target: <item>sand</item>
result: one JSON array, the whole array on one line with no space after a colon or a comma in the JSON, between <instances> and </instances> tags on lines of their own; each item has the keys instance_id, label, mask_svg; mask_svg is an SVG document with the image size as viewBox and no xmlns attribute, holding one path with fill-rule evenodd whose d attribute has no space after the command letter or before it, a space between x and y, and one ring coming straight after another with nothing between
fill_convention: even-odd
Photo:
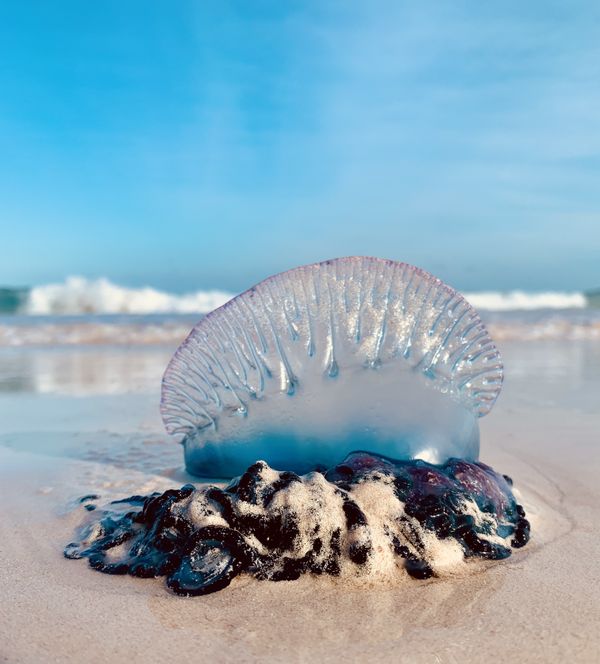
<instances>
[{"instance_id":1,"label":"sand","mask_svg":"<svg viewBox=\"0 0 600 664\"><path fill-rule=\"evenodd\" d=\"M533 541L508 560L456 578L423 581L405 580L396 586L347 587L333 580L305 578L295 582L271 583L239 578L226 590L208 597L183 599L167 593L163 581L106 576L90 570L84 561L65 561L61 552L83 514L73 501L84 493L97 492L106 498L182 484L187 480L178 446L168 444L157 413L158 379L171 349L1 350L0 366L0 662L155 662L168 660L302 662L307 661L486 662L495 657L507 662L598 661L600 650L600 424L600 343L584 342L507 343L504 347L507 381L494 413L482 420L482 459L513 478L533 524Z\"/></svg>"}]
</instances>

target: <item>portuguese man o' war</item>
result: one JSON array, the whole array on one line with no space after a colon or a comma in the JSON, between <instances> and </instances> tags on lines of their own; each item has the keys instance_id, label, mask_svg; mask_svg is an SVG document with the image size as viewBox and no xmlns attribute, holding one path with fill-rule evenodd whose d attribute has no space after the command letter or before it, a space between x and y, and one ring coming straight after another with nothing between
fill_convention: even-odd
<instances>
[{"instance_id":1,"label":"portuguese man o' war","mask_svg":"<svg viewBox=\"0 0 600 664\"><path fill-rule=\"evenodd\" d=\"M434 277L405 263L355 256L302 267L269 278L203 318L177 350L163 377L161 411L168 432L181 436L187 469L196 476L233 478L226 487L189 485L148 496L132 496L99 509L87 501L88 523L80 529L78 540L65 547L66 558L87 558L91 566L103 572L144 577L165 576L168 588L181 595L201 595L225 588L240 573L274 581L297 579L302 574L394 579L400 569L419 579L446 574L471 558L504 559L530 539L530 524L512 492L512 480L479 461L479 417L489 413L501 389L503 371L500 355L475 311L459 294Z\"/></svg>"}]
</instances>

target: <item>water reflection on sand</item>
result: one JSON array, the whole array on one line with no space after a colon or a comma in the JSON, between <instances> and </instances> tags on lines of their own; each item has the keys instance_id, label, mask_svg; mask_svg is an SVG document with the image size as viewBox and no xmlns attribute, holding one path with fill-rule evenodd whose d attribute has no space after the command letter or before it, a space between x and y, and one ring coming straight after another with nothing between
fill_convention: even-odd
<instances>
[{"instance_id":1,"label":"water reflection on sand","mask_svg":"<svg viewBox=\"0 0 600 664\"><path fill-rule=\"evenodd\" d=\"M0 393L23 393L93 395L156 391L167 363L174 349L170 347L129 347L78 346L74 347L45 348L33 347L0 349Z\"/></svg>"},{"instance_id":2,"label":"water reflection on sand","mask_svg":"<svg viewBox=\"0 0 600 664\"><path fill-rule=\"evenodd\" d=\"M126 393L158 393L162 374L177 344L168 345L112 346L99 345L48 347L0 347L0 393L11 394L116 395ZM516 400L524 406L523 399L536 405L550 405L554 403L594 411L597 406L597 378L600 374L600 343L593 341L547 341L499 342L505 365L505 384L499 403Z\"/></svg>"}]
</instances>

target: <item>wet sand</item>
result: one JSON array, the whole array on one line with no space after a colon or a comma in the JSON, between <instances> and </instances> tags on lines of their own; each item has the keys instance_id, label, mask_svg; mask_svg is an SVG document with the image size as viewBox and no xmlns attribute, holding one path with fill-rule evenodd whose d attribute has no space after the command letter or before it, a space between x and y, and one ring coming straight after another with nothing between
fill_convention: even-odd
<instances>
[{"instance_id":1,"label":"wet sand","mask_svg":"<svg viewBox=\"0 0 600 664\"><path fill-rule=\"evenodd\" d=\"M495 657L510 662L597 661L600 650L600 491L597 480L600 472L600 343L570 342L504 343L507 382L494 412L482 420L482 460L513 477L534 528L531 543L504 562L489 564L484 571L451 579L420 581L404 578L396 587L366 586L345 587L335 580L306 578L294 582L272 583L239 578L226 590L206 597L183 599L167 593L163 581L106 576L91 570L84 561L66 561L61 555L84 511L74 501L88 492L110 498L180 485L187 480L179 448L163 434L157 407L160 376L172 349L161 347L132 348L0 349L0 633L0 662L99 662L108 661L151 662L177 658L219 662L282 661L486 662Z\"/></svg>"}]
</instances>

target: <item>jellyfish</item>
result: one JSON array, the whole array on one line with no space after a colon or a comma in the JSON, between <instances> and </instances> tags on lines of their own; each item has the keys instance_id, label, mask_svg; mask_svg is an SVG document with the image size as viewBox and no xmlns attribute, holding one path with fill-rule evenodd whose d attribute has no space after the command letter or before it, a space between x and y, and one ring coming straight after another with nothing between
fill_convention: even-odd
<instances>
[{"instance_id":1,"label":"jellyfish","mask_svg":"<svg viewBox=\"0 0 600 664\"><path fill-rule=\"evenodd\" d=\"M168 588L180 595L201 595L223 589L240 573L274 581L295 580L302 574L393 579L400 569L416 580L439 576L470 559L500 560L529 541L530 523L512 491L512 480L479 461L479 418L491 411L502 386L503 370L500 354L476 312L461 295L425 271L404 263L368 257L349 257L301 267L268 278L201 319L175 353L163 376L160 408L167 431L181 440L187 471L196 476L229 479L227 486L188 486L146 496L133 496L97 509L87 501L88 521L65 551L67 558L87 558L90 565L102 572L146 577L165 576Z\"/></svg>"}]
</instances>

